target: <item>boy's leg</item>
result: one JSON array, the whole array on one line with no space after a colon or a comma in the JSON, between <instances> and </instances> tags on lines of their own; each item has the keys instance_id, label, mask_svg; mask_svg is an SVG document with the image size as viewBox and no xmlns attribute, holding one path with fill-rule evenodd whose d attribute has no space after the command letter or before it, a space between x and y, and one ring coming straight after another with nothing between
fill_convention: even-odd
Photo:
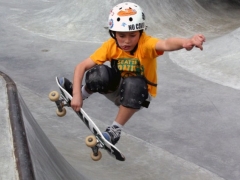
<instances>
[{"instance_id":1,"label":"boy's leg","mask_svg":"<svg viewBox=\"0 0 240 180\"><path fill-rule=\"evenodd\" d=\"M117 60L112 59L111 64L111 68L105 65L97 65L91 69L86 72L86 77L85 79L86 85L79 87L82 91L83 99L85 99L89 97L92 93L97 92L102 93L100 94L105 94L113 92L117 89L121 80L121 75L117 67ZM63 77L62 76L59 80L60 85L63 87L72 95L72 82L71 82L67 79Z\"/></svg>"},{"instance_id":2,"label":"boy's leg","mask_svg":"<svg viewBox=\"0 0 240 180\"><path fill-rule=\"evenodd\" d=\"M119 141L121 133L122 128L125 124L131 118L134 113L140 109L149 96L148 94L147 85L145 81L146 80L141 77L129 77L124 79L120 87L120 95L119 93L120 99L120 104L118 113L115 120L112 125L107 128L105 132L103 132L104 137L113 144L115 144Z\"/></svg>"},{"instance_id":3,"label":"boy's leg","mask_svg":"<svg viewBox=\"0 0 240 180\"><path fill-rule=\"evenodd\" d=\"M67 91L72 97L73 86L72 82L68 80L68 79L64 77L60 77L59 79L58 77L59 83L60 85L67 90ZM82 96L83 100L87 98L92 94L90 93L86 90L85 86L82 86L81 91L82 89Z\"/></svg>"},{"instance_id":4,"label":"boy's leg","mask_svg":"<svg viewBox=\"0 0 240 180\"><path fill-rule=\"evenodd\" d=\"M121 105L119 106L119 110L116 118L115 121L116 122L122 126L124 126L127 121L131 118L133 114L139 110L139 109L128 108Z\"/></svg>"},{"instance_id":5,"label":"boy's leg","mask_svg":"<svg viewBox=\"0 0 240 180\"><path fill-rule=\"evenodd\" d=\"M115 145L119 140L121 135L121 131L124 125L138 109L134 109L125 107L121 105L120 105L118 113L116 118L112 125L107 128L105 132L102 133L105 138L110 142Z\"/></svg>"},{"instance_id":6,"label":"boy's leg","mask_svg":"<svg viewBox=\"0 0 240 180\"><path fill-rule=\"evenodd\" d=\"M92 93L91 92L87 90L86 85L82 85L81 91L82 93L82 99L84 100L91 96Z\"/></svg>"},{"instance_id":7,"label":"boy's leg","mask_svg":"<svg viewBox=\"0 0 240 180\"><path fill-rule=\"evenodd\" d=\"M88 93L89 92L93 92L91 93L98 92L102 94L105 94L113 92L118 88L121 78L120 73L115 71L114 69L109 67L105 65L98 65L87 71L85 80Z\"/></svg>"}]
</instances>

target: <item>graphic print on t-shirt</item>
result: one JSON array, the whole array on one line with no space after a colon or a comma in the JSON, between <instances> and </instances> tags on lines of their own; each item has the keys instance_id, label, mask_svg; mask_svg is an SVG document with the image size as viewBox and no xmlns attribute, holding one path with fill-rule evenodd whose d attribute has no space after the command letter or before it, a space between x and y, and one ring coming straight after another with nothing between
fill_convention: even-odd
<instances>
[{"instance_id":1,"label":"graphic print on t-shirt","mask_svg":"<svg viewBox=\"0 0 240 180\"><path fill-rule=\"evenodd\" d=\"M144 73L144 68L140 63L139 59L135 58L118 58L118 69L120 70L122 77L127 77L132 76L143 75Z\"/></svg>"}]
</instances>

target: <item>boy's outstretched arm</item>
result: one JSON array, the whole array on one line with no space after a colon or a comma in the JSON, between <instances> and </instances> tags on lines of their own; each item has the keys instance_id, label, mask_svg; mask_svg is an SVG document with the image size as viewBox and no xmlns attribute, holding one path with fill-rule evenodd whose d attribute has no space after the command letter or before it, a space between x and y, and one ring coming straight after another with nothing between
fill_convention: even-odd
<instances>
[{"instance_id":1,"label":"boy's outstretched arm","mask_svg":"<svg viewBox=\"0 0 240 180\"><path fill-rule=\"evenodd\" d=\"M205 39L204 35L200 34L197 34L190 38L169 38L165 40L159 40L156 45L156 50L159 51L172 51L179 50L184 48L189 51L193 49L193 47L196 47L202 50L203 50L203 48L202 46L205 41Z\"/></svg>"}]
</instances>

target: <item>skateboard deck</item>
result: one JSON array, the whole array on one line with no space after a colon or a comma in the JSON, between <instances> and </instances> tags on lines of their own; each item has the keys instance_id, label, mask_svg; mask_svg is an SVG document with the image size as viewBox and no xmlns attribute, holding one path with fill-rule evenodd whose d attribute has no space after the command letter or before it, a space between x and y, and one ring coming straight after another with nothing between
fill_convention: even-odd
<instances>
[{"instance_id":1,"label":"skateboard deck","mask_svg":"<svg viewBox=\"0 0 240 180\"><path fill-rule=\"evenodd\" d=\"M118 150L116 146L115 146L105 139L98 127L82 108L78 112L74 111L92 133L93 135L86 138L85 142L88 147L92 148L92 152L91 156L93 160L97 161L97 160L101 159L102 155L99 149L103 149L107 151L111 156L120 161L124 161L125 159L124 155ZM72 97L67 91L64 87L62 87L59 83L58 77L56 77L56 81L58 86L60 90L60 94L59 95L58 91L54 91L50 92L49 97L50 100L55 102L57 106L57 115L61 117L65 115L66 114L66 110L63 106L71 107L71 103Z\"/></svg>"}]
</instances>

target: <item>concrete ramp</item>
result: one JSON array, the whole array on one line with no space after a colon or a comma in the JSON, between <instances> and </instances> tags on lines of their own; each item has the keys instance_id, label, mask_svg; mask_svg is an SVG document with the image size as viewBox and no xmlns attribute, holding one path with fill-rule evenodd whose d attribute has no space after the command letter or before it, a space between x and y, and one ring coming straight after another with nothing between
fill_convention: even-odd
<instances>
[{"instance_id":1,"label":"concrete ramp","mask_svg":"<svg viewBox=\"0 0 240 180\"><path fill-rule=\"evenodd\" d=\"M62 156L49 140L32 115L21 96L18 92L15 83L5 74L0 71L0 82L1 84L0 93L3 100L0 105L1 117L1 137L7 136L9 138L2 140L3 142L1 150L4 156L1 157L1 173L0 177L3 179L18 179L23 180L28 179L47 180L45 179L58 180L88 180L79 169L77 172ZM196 165L186 161L163 150L130 135L124 133L122 142L131 149L125 149L125 152L129 152L135 151L132 157L128 156L128 163L120 163L119 166L126 166L121 168L121 171L117 170L116 167L112 169L112 175L109 174L110 167L106 167L106 173L102 172L98 172L99 170L92 169L92 176L99 180L108 179L128 179L156 179L157 177L161 177L161 179L166 179L203 180L207 179L216 180L222 180L220 177ZM149 164L145 161L147 159L154 163L153 165ZM110 158L105 152L105 159ZM85 161L78 161L79 165ZM133 171L138 171L142 171L135 174ZM9 102L9 106L5 106L7 102ZM85 169L91 169L91 167L85 167Z\"/></svg>"},{"instance_id":2,"label":"concrete ramp","mask_svg":"<svg viewBox=\"0 0 240 180\"><path fill-rule=\"evenodd\" d=\"M85 146L84 139L90 133L70 110L67 115L61 119L55 115L55 104L49 101L47 97L49 92L57 89L54 79L55 76L64 76L72 79L74 67L98 48L100 44L110 36L105 28L110 8L123 1L117 0L112 1L104 0L0 0L0 70L12 77L18 86L18 90L12 91L19 106L14 103L9 103L4 75L0 79L0 108L1 132L0 179L21 179L22 175L37 179L91 179L104 180L109 179L154 180L158 179L163 180L239 180L240 174L239 164L240 160L239 141L240 97L239 93L240 71L239 54L240 0L234 0L137 0L132 0L144 8L147 19L148 33L159 38L166 38L172 36L188 37L196 33L202 33L206 35L207 41L204 45L204 51L196 50L188 52L184 50L172 53L166 53L158 59L158 95L151 103L150 107L139 112L127 124L124 129L121 140L117 146L126 156L126 162L119 162L113 159L103 152L103 159L98 162L92 162L89 156L90 149ZM84 108L102 130L111 124L117 112L117 108L103 96L93 95L84 104ZM25 165L19 165L20 159L16 158L13 131L22 135L17 137L26 137L21 149L24 150L24 157L28 158ZM18 128L12 128L10 121L10 116L17 118L21 117L24 124L24 132ZM9 106L20 109L18 116L10 110Z\"/></svg>"},{"instance_id":3,"label":"concrete ramp","mask_svg":"<svg viewBox=\"0 0 240 180\"><path fill-rule=\"evenodd\" d=\"M181 36L188 37L195 33L203 32L208 37L217 37L232 31L240 26L239 17L239 8L240 4L238 0L214 0L210 1L204 0L183 0L179 1L171 0L152 0L148 1L134 0L130 2L135 2L143 8L146 15L146 24L148 28L147 32L152 35L161 38L166 38L172 36ZM83 0L77 0L65 1L63 0L56 3L49 1L42 1L39 7L34 6L32 10L27 9L27 10L22 9L18 11L18 15L13 16L11 19L12 22L21 28L38 34L45 37L58 40L77 41L100 42L106 40L109 36L107 31L103 28L109 25L107 21L109 14L109 12L113 6L121 2L120 0L112 1L101 1L101 3L95 3L95 1ZM39 2L33 3L38 4Z\"/></svg>"},{"instance_id":4,"label":"concrete ramp","mask_svg":"<svg viewBox=\"0 0 240 180\"><path fill-rule=\"evenodd\" d=\"M132 0L142 6L146 15L146 23L148 27L147 33L160 38L165 38L173 36L189 37L196 33L203 33L207 39L204 49L204 54L197 50L192 53L188 53L184 50L170 54L170 58L177 64L192 73L205 79L234 88L240 89L239 73L239 63L238 59L239 55L239 31L240 23L239 19L240 15L240 0L214 0L210 1L204 0L185 0L177 1L171 0L153 1L144 1ZM99 4L92 1L85 0L81 1L77 0L61 1L58 3L45 2L43 8L36 11L19 11L19 14L11 18L12 23L21 28L48 38L63 41L102 42L109 37L108 32L103 27L107 26L107 20L110 8L122 1L103 1ZM234 66L234 71L230 68ZM210 41L215 38L218 40Z\"/></svg>"},{"instance_id":5,"label":"concrete ramp","mask_svg":"<svg viewBox=\"0 0 240 180\"><path fill-rule=\"evenodd\" d=\"M22 180L45 180L49 179L54 180L88 180L73 168L63 157L49 140L36 121L30 112L21 96L18 92L15 83L4 73L0 72L0 92L2 100L0 104L1 130L0 134L1 138L0 175L0 179L5 180L13 180L17 179Z\"/></svg>"}]
</instances>

